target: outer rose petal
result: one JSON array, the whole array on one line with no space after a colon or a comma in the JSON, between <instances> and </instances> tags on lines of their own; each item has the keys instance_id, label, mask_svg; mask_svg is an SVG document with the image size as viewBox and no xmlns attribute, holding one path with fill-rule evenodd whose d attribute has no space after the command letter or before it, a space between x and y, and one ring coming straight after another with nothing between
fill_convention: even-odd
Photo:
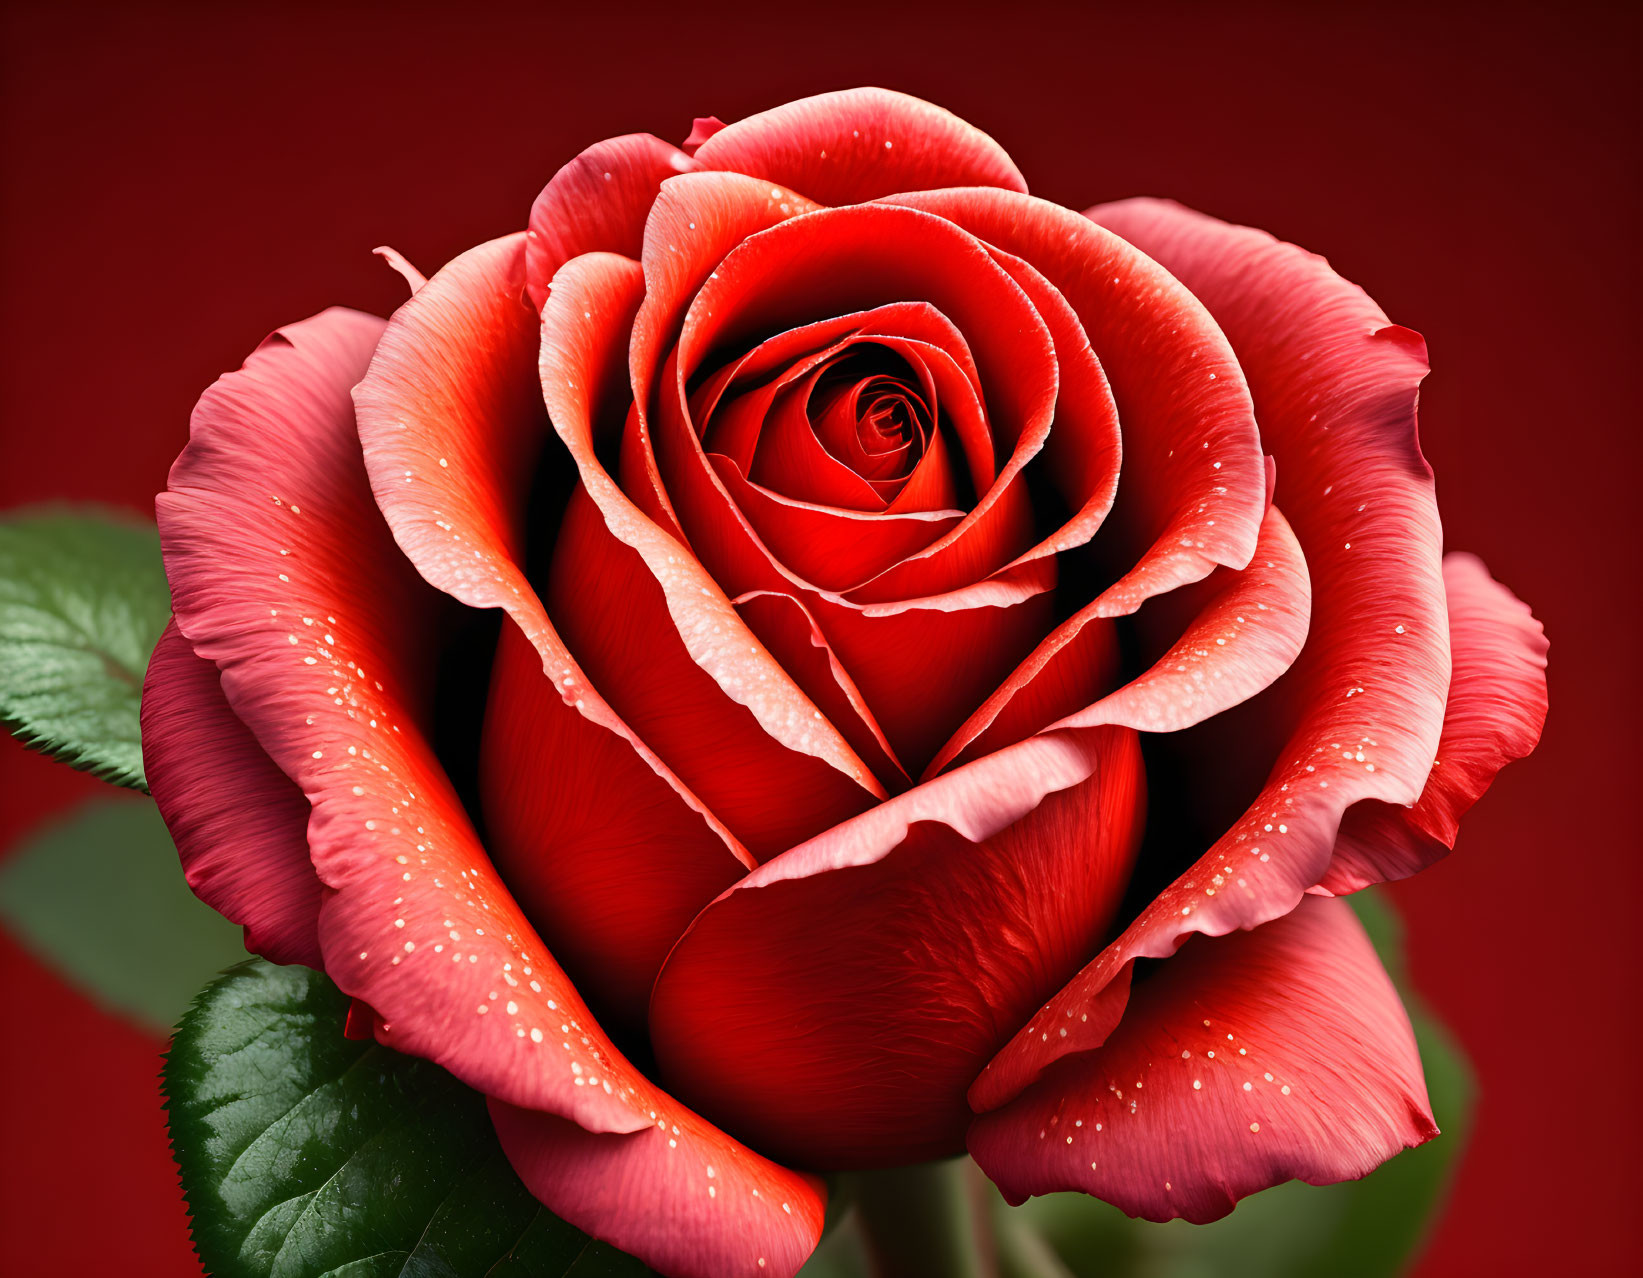
<instances>
[{"instance_id":1,"label":"outer rose petal","mask_svg":"<svg viewBox=\"0 0 1643 1278\"><path fill-rule=\"evenodd\" d=\"M642 247L645 219L664 179L699 167L689 155L650 134L631 134L607 140L588 148L557 172L536 200L530 213L526 262L526 289L534 308L540 311L553 275L566 261L585 252L611 252L637 258Z\"/></svg>"},{"instance_id":2,"label":"outer rose petal","mask_svg":"<svg viewBox=\"0 0 1643 1278\"><path fill-rule=\"evenodd\" d=\"M1014 821L985 832L918 816L941 798L908 793L764 865L702 911L667 958L651 1001L651 1036L659 1067L672 1086L756 1146L808 1166L831 1168L898 1165L956 1153L971 1114L963 1096L976 1071L1033 1006L1101 943L1128 880L1142 824L1144 781L1135 733L1108 727L1087 735L1088 779L1047 796ZM986 810L990 796L985 769L933 783Z\"/></svg>"},{"instance_id":3,"label":"outer rose petal","mask_svg":"<svg viewBox=\"0 0 1643 1278\"><path fill-rule=\"evenodd\" d=\"M1355 917L1343 903L1312 898L1290 914L1250 932L1195 939L1136 990L1122 1022L1102 1048L1065 1058L1008 1106L976 1119L969 1133L969 1150L1012 1203L1040 1193L1078 1189L1111 1202L1133 1216L1206 1222L1227 1215L1240 1197L1296 1177L1319 1185L1362 1176L1393 1155L1436 1136L1413 1034L1400 1001Z\"/></svg>"},{"instance_id":4,"label":"outer rose petal","mask_svg":"<svg viewBox=\"0 0 1643 1278\"><path fill-rule=\"evenodd\" d=\"M1313 582L1311 627L1305 650L1278 689L1294 706L1295 726L1256 803L1191 867L1144 909L1123 934L1040 1011L978 1078L970 1097L978 1112L1005 1104L1060 1057L1098 1047L1120 1018L1133 959L1170 956L1193 932L1218 935L1278 918L1325 878L1344 811L1362 799L1409 805L1418 799L1435 755L1450 672L1435 496L1416 438L1415 407L1426 363L1420 338L1394 326L1363 292L1335 275L1322 260L1264 235L1157 202L1141 201L1093 211L1152 253L1208 305L1234 345L1262 413L1262 439L1275 453L1283 502ZM1067 1037L1045 1034L1049 1025L1070 1027Z\"/></svg>"},{"instance_id":5,"label":"outer rose petal","mask_svg":"<svg viewBox=\"0 0 1643 1278\"><path fill-rule=\"evenodd\" d=\"M696 159L703 168L730 170L786 185L820 203L836 205L864 201L895 192L957 186L997 186L1024 193L1027 184L1007 154L990 137L941 108L909 96L880 88L858 88L819 95L791 102L724 127L697 148Z\"/></svg>"},{"instance_id":6,"label":"outer rose petal","mask_svg":"<svg viewBox=\"0 0 1643 1278\"><path fill-rule=\"evenodd\" d=\"M643 1078L609 1047L574 989L544 950L491 866L422 732L427 636L441 602L401 556L370 497L348 391L363 374L383 327L376 317L335 310L280 331L202 396L184 449L156 506L179 630L221 670L224 696L267 753L310 798L308 841L315 869L327 887L318 924L325 969L343 990L378 1012L377 1037L391 1047L435 1061L485 1093L570 1117L595 1131L632 1131L650 1122L627 1098L579 1085L572 1067L633 1083ZM549 1051L528 1031L573 1024L572 1050Z\"/></svg>"},{"instance_id":7,"label":"outer rose petal","mask_svg":"<svg viewBox=\"0 0 1643 1278\"><path fill-rule=\"evenodd\" d=\"M1331 866L1319 889L1337 893L1355 891L1374 882L1410 876L1452 849L1462 815L1485 793L1502 766L1533 751L1548 711L1545 675L1547 644L1542 627L1522 602L1489 576L1487 568L1474 555L1450 554L1443 561L1454 668L1436 760L1420 799L1409 809L1370 800L1351 809L1344 819Z\"/></svg>"},{"instance_id":8,"label":"outer rose petal","mask_svg":"<svg viewBox=\"0 0 1643 1278\"><path fill-rule=\"evenodd\" d=\"M336 310L279 333L207 392L195 414L190 441L156 505L180 629L221 668L228 703L313 803L308 833L314 864L326 886L319 933L328 975L374 1014L376 1037L390 1047L432 1060L496 1101L550 1113L658 1161L674 1148L624 1135L677 1127L698 1146L757 1160L694 1117L615 1050L502 885L423 736L410 691L426 687L416 639L430 630L430 609L441 603L400 555L371 497L359 450L348 390L362 374L383 325L372 317ZM821 1211L817 1200L789 1200L801 1219L793 1225L779 1203L759 1204L770 1220L765 1237L809 1230ZM594 1136L576 1146L598 1166L605 1146ZM418 296L440 297L438 276Z\"/></svg>"},{"instance_id":9,"label":"outer rose petal","mask_svg":"<svg viewBox=\"0 0 1643 1278\"><path fill-rule=\"evenodd\" d=\"M526 1186L558 1216L640 1258L671 1278L791 1278L810 1255L821 1235L827 1195L819 1179L769 1162L687 1111L627 1136L595 1136L564 1120L492 1101L491 1114L505 1152Z\"/></svg>"},{"instance_id":10,"label":"outer rose petal","mask_svg":"<svg viewBox=\"0 0 1643 1278\"><path fill-rule=\"evenodd\" d=\"M215 664L197 656L174 622L167 625L150 661L144 683L141 718L144 761L150 789L178 849L188 884L202 900L245 929L245 948L275 962L322 966L317 929L322 887L309 858L306 833L310 805L300 789L275 765L225 701Z\"/></svg>"},{"instance_id":11,"label":"outer rose petal","mask_svg":"<svg viewBox=\"0 0 1643 1278\"><path fill-rule=\"evenodd\" d=\"M506 869L511 890L533 919L552 930L566 960L604 1006L639 1017L660 960L691 915L753 862L701 802L611 708L567 650L523 572L525 490L543 447L554 447L536 376L540 322L519 300L525 252L523 235L479 246L454 260L396 313L355 396L365 460L378 503L404 554L430 583L472 607L503 607L537 653L533 670L510 641L502 646L485 737L484 797L491 847ZM587 797L614 788L629 796L618 837L608 812Z\"/></svg>"}]
</instances>

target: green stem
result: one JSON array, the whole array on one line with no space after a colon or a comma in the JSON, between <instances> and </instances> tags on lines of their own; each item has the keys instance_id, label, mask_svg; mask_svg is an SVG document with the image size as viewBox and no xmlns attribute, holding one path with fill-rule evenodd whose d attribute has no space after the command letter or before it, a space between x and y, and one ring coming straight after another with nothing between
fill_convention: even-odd
<instances>
[{"instance_id":1,"label":"green stem","mask_svg":"<svg viewBox=\"0 0 1643 1278\"><path fill-rule=\"evenodd\" d=\"M858 1173L852 1177L858 1222L875 1278L998 1278L989 1216L972 1175L974 1165L967 1157L947 1161L881 1171Z\"/></svg>"}]
</instances>

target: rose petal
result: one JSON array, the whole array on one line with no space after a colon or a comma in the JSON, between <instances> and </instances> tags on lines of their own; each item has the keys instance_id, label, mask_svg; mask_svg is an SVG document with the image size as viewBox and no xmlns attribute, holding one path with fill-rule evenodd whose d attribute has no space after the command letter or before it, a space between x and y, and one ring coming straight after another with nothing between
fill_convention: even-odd
<instances>
[{"instance_id":1,"label":"rose petal","mask_svg":"<svg viewBox=\"0 0 1643 1278\"><path fill-rule=\"evenodd\" d=\"M1078 319L1066 300L1029 263L994 249L990 254L1026 294L1052 336L1058 373L1052 430L1047 426L1040 453L1036 447L1018 447L1006 463L997 483L1006 487L1030 461L1072 513L1039 542L1016 557L1015 564L1050 556L1086 543L1093 537L1113 505L1119 482L1121 447L1116 405L1101 366ZM857 602L889 602L959 577L943 571L948 562L967 563L966 540L988 516L988 500L984 499L954 528L937 541L849 594Z\"/></svg>"},{"instance_id":2,"label":"rose petal","mask_svg":"<svg viewBox=\"0 0 1643 1278\"><path fill-rule=\"evenodd\" d=\"M1461 817L1485 793L1503 766L1530 753L1538 741L1548 708L1545 676L1547 644L1542 627L1523 602L1489 576L1487 568L1475 556L1451 553L1443 561L1453 670L1437 757L1420 799L1409 809L1369 800L1351 809L1343 821L1331 866L1318 888L1335 893L1351 892L1375 882L1406 877L1426 867L1453 848Z\"/></svg>"},{"instance_id":3,"label":"rose petal","mask_svg":"<svg viewBox=\"0 0 1643 1278\"><path fill-rule=\"evenodd\" d=\"M543 312L541 382L550 417L579 468L583 484L566 515L555 551L552 587L571 644L641 733L757 855L768 855L864 807L885 793L872 773L786 672L755 640L720 588L693 555L636 507L608 476L595 453L591 413L598 388L621 370L619 335L627 326L590 319L597 307L630 316L638 306L642 284L637 263L608 254L590 254L565 265Z\"/></svg>"},{"instance_id":4,"label":"rose petal","mask_svg":"<svg viewBox=\"0 0 1643 1278\"><path fill-rule=\"evenodd\" d=\"M703 143L696 154L703 168L735 171L784 184L826 205L859 202L894 192L958 186L999 186L1025 192L1026 183L1006 153L991 138L945 110L915 98L880 88L858 88L819 95L789 103L731 124Z\"/></svg>"},{"instance_id":5,"label":"rose petal","mask_svg":"<svg viewBox=\"0 0 1643 1278\"><path fill-rule=\"evenodd\" d=\"M1102 1048L1067 1057L1007 1107L977 1118L969 1133L969 1151L1013 1204L1035 1194L1067 1190L1088 1192L1144 1219L1206 1222L1225 1216L1243 1196L1296 1177L1317 1185L1360 1177L1395 1154L1436 1136L1414 1038L1400 1001L1357 920L1343 903L1312 899L1286 916L1247 933L1196 938L1135 990L1123 1020Z\"/></svg>"},{"instance_id":6,"label":"rose petal","mask_svg":"<svg viewBox=\"0 0 1643 1278\"><path fill-rule=\"evenodd\" d=\"M687 917L753 861L718 820L609 705L567 649L522 571L526 488L545 443L552 444L536 371L540 324L519 300L525 253L523 235L481 245L453 261L394 316L356 398L361 439L376 499L403 552L430 583L471 607L504 608L538 653L533 671L510 640L503 645L485 735L482 781L491 844L521 905L563 944L566 958L604 1008L633 1017L643 1008L655 969ZM615 841L610 815L586 797L621 788L627 837ZM659 885L696 883L696 899L665 899ZM628 312L612 316L612 332L625 335ZM583 859L596 848L597 871Z\"/></svg>"},{"instance_id":7,"label":"rose petal","mask_svg":"<svg viewBox=\"0 0 1643 1278\"><path fill-rule=\"evenodd\" d=\"M611 252L637 258L642 248L645 219L664 179L695 169L698 163L684 152L649 134L631 134L603 141L588 148L558 171L536 199L529 218L525 287L535 310L540 310L553 275L568 259L587 252Z\"/></svg>"},{"instance_id":8,"label":"rose petal","mask_svg":"<svg viewBox=\"0 0 1643 1278\"><path fill-rule=\"evenodd\" d=\"M1110 682L1116 663L1116 634L1108 618L1114 605L1102 596L1057 628L965 723L931 763L926 775L980 756L1050 725L1087 726L1109 721L1127 722L1149 732L1176 732L1214 716L1264 690L1290 668L1309 631L1310 593L1305 560L1286 520L1274 506L1268 510L1253 559L1243 571L1220 570L1206 581L1213 592L1178 640L1143 674L1115 691Z\"/></svg>"},{"instance_id":9,"label":"rose petal","mask_svg":"<svg viewBox=\"0 0 1643 1278\"><path fill-rule=\"evenodd\" d=\"M1209 312L1170 273L1122 240L1059 206L1004 190L934 191L895 197L895 202L946 217L996 248L1030 263L1073 308L1111 385L1122 429L1124 474L1109 525L1127 552L1124 577L1108 590L1108 604L1130 613L1149 597L1202 578L1217 566L1242 567L1250 559L1267 502L1262 444L1240 362Z\"/></svg>"},{"instance_id":10,"label":"rose petal","mask_svg":"<svg viewBox=\"0 0 1643 1278\"><path fill-rule=\"evenodd\" d=\"M571 1118L596 1131L632 1131L649 1122L618 1095L575 1085L575 1068L627 1081L640 1076L614 1052L495 874L424 735L429 636L442 601L405 562L372 500L348 391L364 373L383 326L376 318L336 309L278 332L204 394L192 420L191 436L156 507L179 630L220 670L226 701L272 759L310 798L308 841L315 870L326 887L318 924L325 970L344 992L375 1008L381 1042L435 1062L488 1095ZM570 1049L545 1046L529 1033L565 1023L577 1029ZM438 276L414 300L439 297Z\"/></svg>"},{"instance_id":11,"label":"rose petal","mask_svg":"<svg viewBox=\"0 0 1643 1278\"><path fill-rule=\"evenodd\" d=\"M676 296L696 286L694 320L679 343L680 378L689 377L691 350L748 340L751 332L717 332L713 318L729 306L739 325L786 324L811 315L780 314L781 283L793 273L820 275L817 235L826 234L841 253L886 256L883 273L863 273L860 287L897 292L898 273L916 275L915 296L930 291L937 306L961 324L991 394L990 368L998 372L994 424L1016 422L1003 436L1014 447L1036 447L1047 427L1055 396L1052 340L1021 291L981 248L936 220L883 207L812 213L792 238L795 222L781 222L744 180L705 173L668 182L652 216L646 247L647 298L636 325L631 361L635 394L643 405L654 382L654 352L667 347L679 308ZM666 476L666 493L695 554L731 594L763 590L799 594L863 694L904 766L921 767L975 704L1003 679L1047 626L1055 562L1048 558L1025 563L1006 576L929 597L864 607L810 588L776 563L720 485L681 411L628 430L628 442L657 430L655 463ZM968 539L975 563L954 565L982 576L1023 548L1031 526L1031 507L1020 485L995 485L991 491L1013 495L986 535ZM805 278L807 305L831 314L881 302L882 297L852 297L841 281ZM720 288L755 290L777 308L761 318L738 291L719 299ZM774 221L770 237L747 238L730 258L714 259L725 243ZM1022 377L1023 349L1042 359L1043 376ZM693 222L704 239L690 254L669 250L696 244L683 234ZM1029 331L1008 327L1003 316L1010 307ZM871 228L884 232L868 247L856 233ZM906 241L907 252L896 259L897 235ZM649 480L660 491L660 473Z\"/></svg>"},{"instance_id":12,"label":"rose petal","mask_svg":"<svg viewBox=\"0 0 1643 1278\"><path fill-rule=\"evenodd\" d=\"M412 673L431 595L400 556L375 509L359 454L347 389L363 372L381 322L344 312L331 312L279 335L205 395L170 491L157 502L181 626L221 668L228 701L314 803L309 832L315 865L329 888L319 923L327 973L371 1011L376 1038L395 1049L432 1059L493 1099L572 1121L555 1127L579 1161L577 1193L620 1195L633 1181L595 1186L597 1172L622 1177L636 1153L674 1151L649 1132L690 1132L690 1144L791 1189L790 1212L773 1203L762 1236L785 1241L769 1254L793 1270L820 1231L821 1189L741 1150L658 1089L613 1048L499 882L409 711L408 688L423 686ZM623 1234L646 1258L672 1265L680 1242ZM315 638L287 642L305 614L316 617ZM569 1199L562 1209L596 1231L605 1226ZM512 1142L537 1193L553 1189ZM422 293L439 298L439 276Z\"/></svg>"},{"instance_id":13,"label":"rose petal","mask_svg":"<svg viewBox=\"0 0 1643 1278\"><path fill-rule=\"evenodd\" d=\"M542 656L517 627L506 626L497 647L483 732L480 773L488 845L514 899L552 941L555 956L608 1025L632 1032L642 1027L654 978L671 946L699 909L755 863L722 826L708 824L680 801L688 791L666 784L619 734L591 729L589 720L566 708L563 697L597 697L578 669L556 681L544 677Z\"/></svg>"},{"instance_id":14,"label":"rose petal","mask_svg":"<svg viewBox=\"0 0 1643 1278\"><path fill-rule=\"evenodd\" d=\"M668 1099L649 1128L622 1136L595 1135L551 1115L516 1108L493 1100L489 1110L506 1155L530 1191L558 1216L675 1278L727 1278L731 1276L793 1278L820 1239L827 1192L818 1178L785 1169L758 1155Z\"/></svg>"},{"instance_id":15,"label":"rose petal","mask_svg":"<svg viewBox=\"0 0 1643 1278\"><path fill-rule=\"evenodd\" d=\"M651 1006L652 1041L663 1077L692 1103L763 1150L819 1168L904 1164L957 1151L971 1115L963 1093L979 1067L1025 1014L1097 947L1124 890L1141 827L1143 779L1136 737L1125 729L1107 729L1087 738L1094 776L1048 797L1015 821L975 839L942 822L917 820L920 801L911 792L766 864L704 909L681 938L659 975ZM889 820L900 828L899 837L880 838Z\"/></svg>"},{"instance_id":16,"label":"rose petal","mask_svg":"<svg viewBox=\"0 0 1643 1278\"><path fill-rule=\"evenodd\" d=\"M874 771L889 792L898 793L911 783L863 698L810 614L796 596L756 591L732 601L752 631L786 669Z\"/></svg>"},{"instance_id":17,"label":"rose petal","mask_svg":"<svg viewBox=\"0 0 1643 1278\"><path fill-rule=\"evenodd\" d=\"M760 333L820 317L848 314L910 298L926 301L962 334L980 373L995 449L1009 461L958 527L936 544L897 570L893 595L861 602L890 602L952 591L1001 567L1030 543L1033 512L1018 473L1043 447L1053 421L1060 377L1052 334L1027 294L976 240L944 220L884 203L814 212L751 234L721 260L690 303L679 335L677 369L679 406L686 410L685 386L713 351L742 349ZM657 429L656 446L663 471L692 463L697 441ZM670 183L670 190L699 203L696 218L715 206L716 190L704 182ZM672 208L659 204L651 225L675 216Z\"/></svg>"},{"instance_id":18,"label":"rose petal","mask_svg":"<svg viewBox=\"0 0 1643 1278\"><path fill-rule=\"evenodd\" d=\"M151 792L178 849L186 879L197 896L244 929L246 949L275 962L321 966L317 926L322 888L309 859L306 832L310 806L301 790L274 764L226 702L215 664L197 656L174 622L167 625L147 667L140 716L145 771Z\"/></svg>"},{"instance_id":19,"label":"rose petal","mask_svg":"<svg viewBox=\"0 0 1643 1278\"><path fill-rule=\"evenodd\" d=\"M1423 345L1408 330L1392 328L1372 301L1314 257L1259 232L1234 227L1158 202L1142 201L1095 211L1155 255L1208 305L1234 345L1262 410L1263 438L1275 453L1285 507L1312 580L1312 614L1308 643L1280 689L1294 706L1294 727L1256 802L1204 855L1139 914L1122 936L1060 992L985 1070L970 1093L978 1111L1004 1105L1061 1055L1098 1047L1122 1011L1129 965L1138 957L1166 957L1194 932L1216 935L1258 925L1287 913L1326 874L1343 812L1362 799L1409 805L1419 797L1436 751L1449 675L1448 633L1439 563L1440 534L1431 480L1415 439L1417 388L1426 371ZM1042 1038L1045 1024L1059 1024L1071 1010L1074 1027L1067 1039Z\"/></svg>"}]
</instances>

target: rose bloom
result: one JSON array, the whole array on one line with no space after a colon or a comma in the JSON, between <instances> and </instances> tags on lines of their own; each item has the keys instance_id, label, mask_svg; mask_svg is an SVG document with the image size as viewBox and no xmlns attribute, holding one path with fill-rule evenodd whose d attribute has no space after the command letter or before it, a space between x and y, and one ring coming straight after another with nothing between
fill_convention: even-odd
<instances>
[{"instance_id":1,"label":"rose bloom","mask_svg":"<svg viewBox=\"0 0 1643 1278\"><path fill-rule=\"evenodd\" d=\"M1546 707L1541 627L1472 557L1442 556L1438 506L1415 430L1425 345L1315 255L1163 201L1134 199L1075 213L1035 198L995 141L935 106L879 89L801 100L728 126L702 119L682 150L645 134L598 142L551 177L522 231L472 248L427 280L392 252L414 295L387 320L338 308L279 330L205 393L157 509L176 617L152 659L142 712L148 775L193 887L272 961L321 967L355 1002L349 1030L438 1063L484 1095L512 1166L548 1209L671 1275L794 1274L820 1237L827 1171L899 1165L968 1151L1008 1198L1079 1189L1148 1219L1212 1220L1263 1186L1353 1178L1435 1134L1409 1019L1342 894L1414 873L1449 850L1462 812L1537 738Z\"/></svg>"}]
</instances>

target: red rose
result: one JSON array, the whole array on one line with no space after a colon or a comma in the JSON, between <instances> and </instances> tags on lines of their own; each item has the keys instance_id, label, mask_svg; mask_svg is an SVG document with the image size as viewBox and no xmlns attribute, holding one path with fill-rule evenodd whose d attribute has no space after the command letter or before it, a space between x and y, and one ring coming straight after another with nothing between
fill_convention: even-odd
<instances>
[{"instance_id":1,"label":"red rose","mask_svg":"<svg viewBox=\"0 0 1643 1278\"><path fill-rule=\"evenodd\" d=\"M1009 1197L1080 1188L1149 1218L1213 1219L1264 1185L1349 1178L1435 1133L1406 1015L1340 893L1414 872L1448 850L1460 815L1537 736L1545 708L1541 628L1473 558L1441 558L1439 514L1414 427L1425 345L1319 259L1260 233L1147 199L1074 213L1034 198L994 141L936 107L877 89L801 100L727 127L703 120L682 151L645 135L598 143L553 176L523 232L474 248L423 283L389 321L336 309L281 330L203 396L158 513L177 617L152 661L143 709L147 773L195 888L271 959L324 967L386 1045L436 1061L485 1094L513 1166L551 1210L674 1275L793 1274L818 1239L825 1200L817 1170L892 1165L969 1150ZM463 606L507 613L494 654L461 644ZM489 667L482 731L465 735L448 706Z\"/></svg>"}]
</instances>

